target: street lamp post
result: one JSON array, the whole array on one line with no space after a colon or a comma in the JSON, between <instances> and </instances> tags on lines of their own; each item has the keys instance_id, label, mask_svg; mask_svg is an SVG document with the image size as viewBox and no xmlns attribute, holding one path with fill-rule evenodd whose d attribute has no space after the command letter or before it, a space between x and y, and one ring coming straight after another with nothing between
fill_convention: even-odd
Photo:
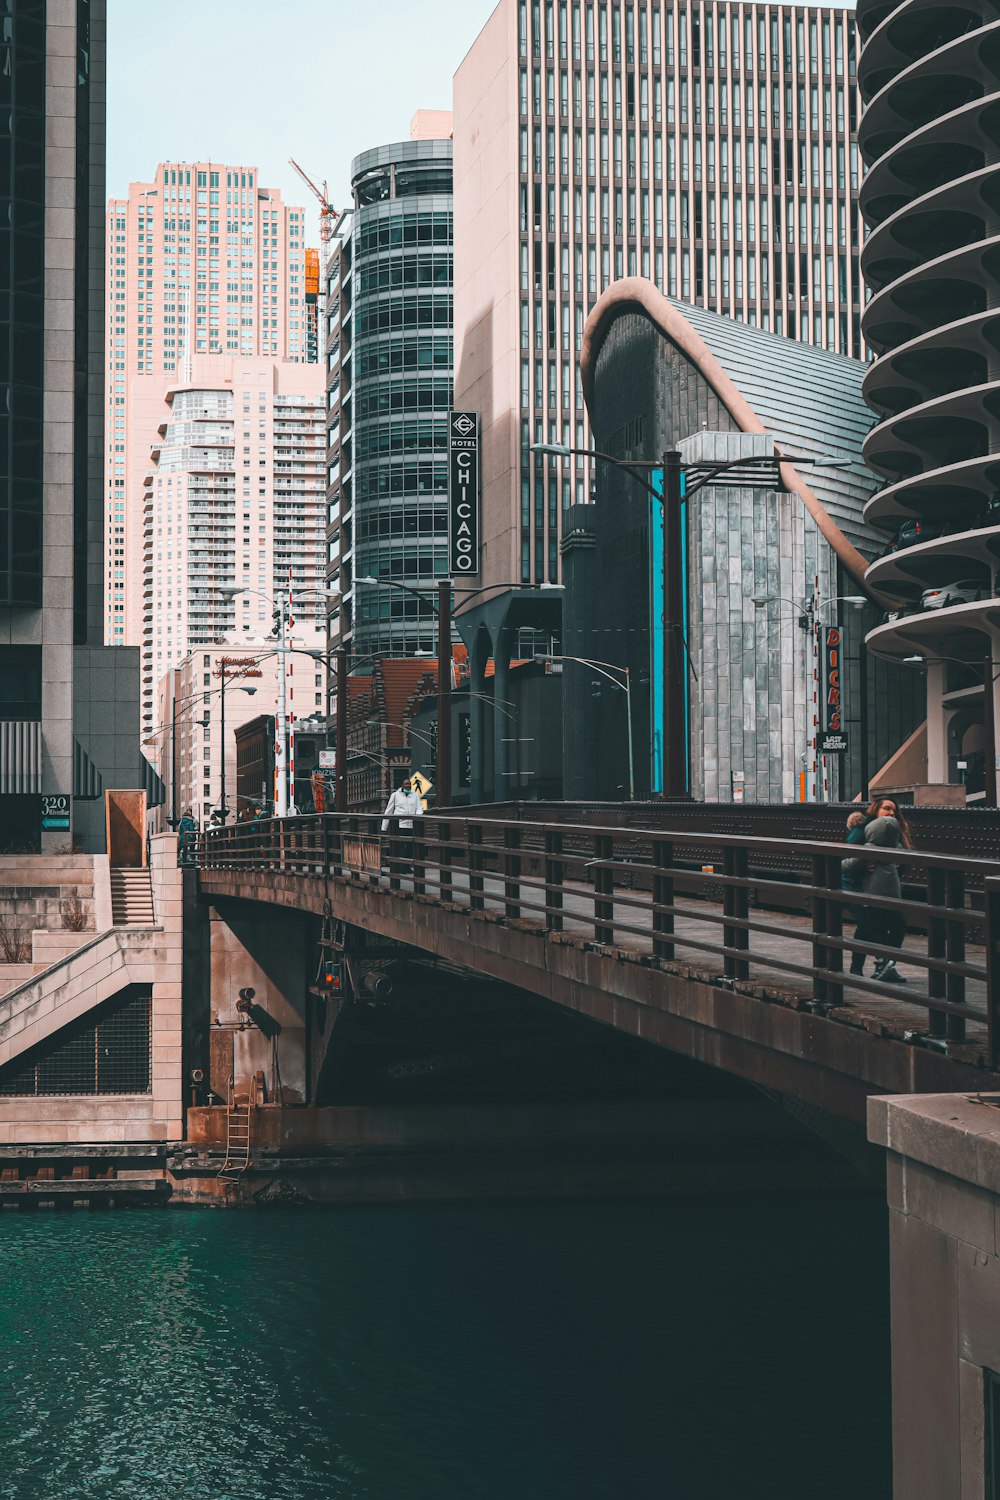
<instances>
[{"instance_id":1,"label":"street lamp post","mask_svg":"<svg viewBox=\"0 0 1000 1500\"><path fill-rule=\"evenodd\" d=\"M988 654L984 657L983 668L984 696L984 806L997 807L996 744L996 730L994 696L994 662Z\"/></svg>"},{"instance_id":2,"label":"street lamp post","mask_svg":"<svg viewBox=\"0 0 1000 1500\"><path fill-rule=\"evenodd\" d=\"M451 618L453 592L461 593L464 602L477 595L494 589L515 588L533 588L539 592L561 591L562 585L554 584L525 585L510 583L497 583L470 590L465 589L455 590L451 578L441 578L437 584L438 682L438 743L436 773L437 807L442 808L452 805L452 747L451 724L452 682L452 651ZM427 592L396 581L367 576L355 578L355 583L369 586L394 588L422 600L427 600Z\"/></svg>"},{"instance_id":3,"label":"street lamp post","mask_svg":"<svg viewBox=\"0 0 1000 1500\"><path fill-rule=\"evenodd\" d=\"M452 746L451 723L452 679L451 602L451 583L449 579L439 579L438 584L438 707L436 776L437 780L437 806L441 808L450 807L452 800Z\"/></svg>"},{"instance_id":4,"label":"street lamp post","mask_svg":"<svg viewBox=\"0 0 1000 1500\"><path fill-rule=\"evenodd\" d=\"M688 757L687 734L679 730L686 722L686 676L684 670L684 650L683 579L682 472L680 451L673 449L663 454L663 618L664 640L663 673L663 708L665 725L678 727L677 731L663 735L664 796L684 797L688 790Z\"/></svg>"},{"instance_id":5,"label":"street lamp post","mask_svg":"<svg viewBox=\"0 0 1000 1500\"><path fill-rule=\"evenodd\" d=\"M601 460L627 472L663 507L663 559L664 598L663 605L664 656L662 672L664 797L681 798L688 795L688 756L685 703L685 659L691 663L684 632L682 547L683 543L682 505L708 483L728 470L769 465L779 469L782 462L846 468L850 461L846 457L823 455L789 460L782 453L756 454L720 462L697 462L684 467L681 453L675 449L666 450L659 461L625 460L595 449L556 443L532 443L530 451L555 457L582 456ZM660 467L663 473L662 493L654 487L647 476Z\"/></svg>"},{"instance_id":6,"label":"street lamp post","mask_svg":"<svg viewBox=\"0 0 1000 1500\"><path fill-rule=\"evenodd\" d=\"M276 637L277 675L277 698L275 724L274 808L276 817L283 818L289 814L288 757L287 655L290 649L287 639L288 614L293 600L314 599L329 599L339 597L339 590L308 590L285 594L281 592L276 600L262 591L233 585L221 588L218 593L230 599L245 593L253 593L271 604L275 623L273 633Z\"/></svg>"},{"instance_id":7,"label":"street lamp post","mask_svg":"<svg viewBox=\"0 0 1000 1500\"><path fill-rule=\"evenodd\" d=\"M342 646L336 651L337 663L336 696L337 728L335 766L335 810L338 814L347 812L347 747L348 725L348 654L346 648Z\"/></svg>"},{"instance_id":8,"label":"street lamp post","mask_svg":"<svg viewBox=\"0 0 1000 1500\"><path fill-rule=\"evenodd\" d=\"M218 670L221 679L220 688L220 802L219 807L220 823L225 824L229 812L226 795L226 725L225 710L227 681L232 682L244 673L228 673L226 661L221 659ZM251 697L257 692L256 687L245 686L240 689Z\"/></svg>"},{"instance_id":9,"label":"street lamp post","mask_svg":"<svg viewBox=\"0 0 1000 1500\"><path fill-rule=\"evenodd\" d=\"M628 667L573 655L558 655L536 654L535 661L540 664L549 661L573 662L585 665L598 672L600 676L611 682L613 686L624 692L626 700L629 785L629 800L634 801L635 795L633 731L631 699L631 673ZM612 676L612 672L620 672L624 674L624 683Z\"/></svg>"},{"instance_id":10,"label":"street lamp post","mask_svg":"<svg viewBox=\"0 0 1000 1500\"><path fill-rule=\"evenodd\" d=\"M179 824L178 807L178 791L179 777L177 731L179 722L183 715L179 711L185 704L189 707L196 702L203 703L203 696L201 692L189 694L187 698L182 698L176 695L177 673L174 668L173 696L171 704L170 739L171 813L167 820L168 826L174 831ZM143 741L143 745L152 745L158 735L166 732L167 725L164 725ZM202 719L194 721L196 725L206 728L211 724L207 709Z\"/></svg>"},{"instance_id":11,"label":"street lamp post","mask_svg":"<svg viewBox=\"0 0 1000 1500\"><path fill-rule=\"evenodd\" d=\"M863 595L838 595L818 598L818 577L813 594L800 602L778 595L754 595L751 601L756 609L761 609L772 603L786 603L798 613L800 628L812 634L812 658L807 689L807 697L810 687L812 696L812 723L807 748L810 754L813 801L829 801L829 788L824 784L824 798L819 797L819 652L820 612L830 604L842 602L854 609L862 609L867 601ZM862 641L859 692L859 729L862 757L862 791L866 796L868 779L867 726L867 682L865 648Z\"/></svg>"}]
</instances>

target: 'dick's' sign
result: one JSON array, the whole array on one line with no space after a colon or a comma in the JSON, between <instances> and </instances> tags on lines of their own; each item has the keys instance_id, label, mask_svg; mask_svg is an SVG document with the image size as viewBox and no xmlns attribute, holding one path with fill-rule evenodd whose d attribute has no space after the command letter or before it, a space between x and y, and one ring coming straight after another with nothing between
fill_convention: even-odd
<instances>
[{"instance_id":1,"label":"'dick's' sign","mask_svg":"<svg viewBox=\"0 0 1000 1500\"><path fill-rule=\"evenodd\" d=\"M825 628L823 636L823 697L818 748L819 752L825 755L845 754L848 748L843 709L842 650L843 646L842 631L839 623Z\"/></svg>"},{"instance_id":2,"label":"'dick's' sign","mask_svg":"<svg viewBox=\"0 0 1000 1500\"><path fill-rule=\"evenodd\" d=\"M478 412L451 411L449 421L449 567L452 575L478 573L480 545L479 470L480 461Z\"/></svg>"}]
</instances>

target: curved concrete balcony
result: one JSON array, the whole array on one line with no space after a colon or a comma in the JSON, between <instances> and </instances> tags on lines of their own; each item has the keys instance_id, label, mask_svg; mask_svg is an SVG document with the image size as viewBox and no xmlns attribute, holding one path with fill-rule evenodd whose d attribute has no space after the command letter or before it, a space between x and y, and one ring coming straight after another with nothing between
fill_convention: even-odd
<instances>
[{"instance_id":1,"label":"curved concrete balcony","mask_svg":"<svg viewBox=\"0 0 1000 1500\"><path fill-rule=\"evenodd\" d=\"M996 160L1000 149L1000 91L992 91L949 111L891 145L884 155L876 155L860 190L860 206L867 225L874 227L911 201L917 194L975 171Z\"/></svg>"},{"instance_id":2,"label":"curved concrete balcony","mask_svg":"<svg viewBox=\"0 0 1000 1500\"><path fill-rule=\"evenodd\" d=\"M891 530L908 517L926 517L934 521L965 514L971 518L978 516L989 501L1000 492L1000 454L988 454L957 464L932 469L885 486L874 494L864 509L866 522L880 529Z\"/></svg>"},{"instance_id":3,"label":"curved concrete balcony","mask_svg":"<svg viewBox=\"0 0 1000 1500\"><path fill-rule=\"evenodd\" d=\"M941 611L918 611L878 626L866 635L866 644L869 650L882 657L898 660L915 653L925 656L967 656L971 659L983 654L993 632L1000 630L1000 599L996 599L960 605Z\"/></svg>"},{"instance_id":4,"label":"curved concrete balcony","mask_svg":"<svg viewBox=\"0 0 1000 1500\"><path fill-rule=\"evenodd\" d=\"M963 244L921 262L894 281L888 283L871 299L864 312L862 322L865 339L879 354L940 327L946 327L987 310L1000 296L1000 237L999 233L972 245Z\"/></svg>"},{"instance_id":5,"label":"curved concrete balcony","mask_svg":"<svg viewBox=\"0 0 1000 1500\"><path fill-rule=\"evenodd\" d=\"M898 345L869 368L863 384L863 394L869 406L884 420L901 414L938 397L988 383L992 369L1000 373L1000 307L978 313L942 328L938 328Z\"/></svg>"},{"instance_id":6,"label":"curved concrete balcony","mask_svg":"<svg viewBox=\"0 0 1000 1500\"><path fill-rule=\"evenodd\" d=\"M873 561L866 573L866 582L889 608L910 604L917 608L922 593L926 588L935 587L959 577L978 576L988 571L991 576L1000 561L1000 514L993 525L953 532L891 552Z\"/></svg>"},{"instance_id":7,"label":"curved concrete balcony","mask_svg":"<svg viewBox=\"0 0 1000 1500\"><path fill-rule=\"evenodd\" d=\"M912 200L871 231L862 249L861 266L865 280L874 296L920 267L943 256L1000 235L1000 186L993 164L936 187Z\"/></svg>"},{"instance_id":8,"label":"curved concrete balcony","mask_svg":"<svg viewBox=\"0 0 1000 1500\"><path fill-rule=\"evenodd\" d=\"M873 100L893 78L909 65L915 57L930 55L947 46L951 39L987 24L997 13L990 0L858 0L857 18L863 49L858 69L858 79L865 102Z\"/></svg>"},{"instance_id":9,"label":"curved concrete balcony","mask_svg":"<svg viewBox=\"0 0 1000 1500\"><path fill-rule=\"evenodd\" d=\"M964 32L930 52L918 57L886 80L880 91L871 97L865 110L863 128L859 135L859 150L869 166L915 132L938 118L941 93L946 90L954 109L986 96L990 78L995 77L1000 45L1000 21L994 21L970 32Z\"/></svg>"},{"instance_id":10,"label":"curved concrete balcony","mask_svg":"<svg viewBox=\"0 0 1000 1500\"><path fill-rule=\"evenodd\" d=\"M874 427L864 444L863 455L867 466L895 482L930 469L962 462L1000 451L1000 385L991 382L951 392L916 405Z\"/></svg>"}]
</instances>

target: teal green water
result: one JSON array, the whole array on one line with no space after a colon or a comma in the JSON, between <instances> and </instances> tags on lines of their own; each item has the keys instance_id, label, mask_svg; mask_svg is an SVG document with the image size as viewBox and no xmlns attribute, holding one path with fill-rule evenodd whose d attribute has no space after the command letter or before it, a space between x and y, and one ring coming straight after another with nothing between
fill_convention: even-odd
<instances>
[{"instance_id":1,"label":"teal green water","mask_svg":"<svg viewBox=\"0 0 1000 1500\"><path fill-rule=\"evenodd\" d=\"M729 1500L844 1500L886 1500L889 1490L885 1213L875 1202L840 1200L831 1204L655 1203L225 1213L206 1211L6 1214L0 1222L0 1494L7 1500L356 1500Z\"/></svg>"}]
</instances>

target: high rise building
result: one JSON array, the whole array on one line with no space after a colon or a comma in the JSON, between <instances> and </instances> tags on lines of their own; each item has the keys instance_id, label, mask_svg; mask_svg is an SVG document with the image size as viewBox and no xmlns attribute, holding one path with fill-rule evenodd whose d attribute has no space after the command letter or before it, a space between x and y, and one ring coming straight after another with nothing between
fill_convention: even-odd
<instances>
[{"instance_id":1,"label":"high rise building","mask_svg":"<svg viewBox=\"0 0 1000 1500\"><path fill-rule=\"evenodd\" d=\"M865 314L865 335L875 355L863 391L877 418L865 444L865 460L884 482L867 506L867 518L890 543L868 569L867 582L887 609L885 621L868 636L869 649L884 658L925 664L927 719L901 780L955 785L997 804L996 727L1000 714L1000 583L996 567L1000 539L997 314L1000 278L994 255L1000 212L996 199L998 133L993 107L1000 83L995 41L1000 10L994 0L927 8L912 1L862 0L857 15L864 44L858 73L866 105L859 135L867 171L860 198L868 230L862 265L870 295Z\"/></svg>"},{"instance_id":2,"label":"high rise building","mask_svg":"<svg viewBox=\"0 0 1000 1500\"><path fill-rule=\"evenodd\" d=\"M105 848L103 789L142 785L138 738L138 661L136 652L104 650L101 600L101 493L103 330L101 277L104 194L106 14L104 1L21 0L6 8L0 40L0 95L4 117L0 291L5 329L0 366L0 642L0 847L64 847L72 836L88 852ZM43 796L65 797L66 811L43 821Z\"/></svg>"},{"instance_id":3,"label":"high rise building","mask_svg":"<svg viewBox=\"0 0 1000 1500\"><path fill-rule=\"evenodd\" d=\"M324 374L318 365L297 364L258 357L195 355L181 378L168 386L145 479L143 518L143 671L142 724L145 734L156 732L156 686L190 652L225 637L267 636L272 627L272 601L282 593L313 594L297 614L318 629L324 620L325 523L324 506L325 419Z\"/></svg>"},{"instance_id":4,"label":"high rise building","mask_svg":"<svg viewBox=\"0 0 1000 1500\"><path fill-rule=\"evenodd\" d=\"M587 313L610 282L629 276L649 277L665 294L806 342L855 356L861 352L855 27L852 13L830 5L756 3L751 0L501 0L454 77L456 407L479 411L482 425L483 507L482 583L556 581L563 512L591 497L588 464L532 456L530 446L540 439L584 448L589 440L577 362Z\"/></svg>"},{"instance_id":5,"label":"high rise building","mask_svg":"<svg viewBox=\"0 0 1000 1500\"><path fill-rule=\"evenodd\" d=\"M155 431L147 424L159 415L166 381L182 374L185 357L212 353L306 363L317 356L311 346L307 276L306 215L302 207L285 205L278 191L262 186L254 166L207 163L161 162L152 182L131 184L127 198L110 200L107 208L105 526L106 536L105 639L112 644L140 644L143 618L142 564L143 480Z\"/></svg>"},{"instance_id":6,"label":"high rise building","mask_svg":"<svg viewBox=\"0 0 1000 1500\"><path fill-rule=\"evenodd\" d=\"M327 358L329 371L328 580L342 595L330 632L356 651L406 655L436 648L435 578L447 572L447 422L452 393L452 153L449 115L418 111L407 141L366 151L352 162L353 211L342 223L327 268ZM371 576L428 591L426 601L404 589L377 588L356 581Z\"/></svg>"}]
</instances>

